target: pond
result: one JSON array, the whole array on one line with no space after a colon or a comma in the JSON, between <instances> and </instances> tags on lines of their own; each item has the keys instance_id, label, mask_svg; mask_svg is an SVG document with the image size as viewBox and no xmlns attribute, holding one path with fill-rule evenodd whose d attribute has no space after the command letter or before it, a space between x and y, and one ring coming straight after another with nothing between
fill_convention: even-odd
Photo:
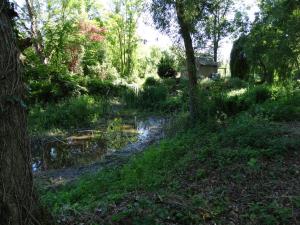
<instances>
[{"instance_id":1,"label":"pond","mask_svg":"<svg viewBox=\"0 0 300 225\"><path fill-rule=\"evenodd\" d=\"M162 127L165 122L165 119L152 117L145 120L138 120L134 119L126 121L118 118L109 121L108 123L99 125L98 129L87 129L72 131L68 135L62 136L33 137L31 141L32 151L32 169L34 172L41 171L66 168L74 166L81 166L88 165L100 160L105 156L109 155L116 152L120 154L128 154L143 148L162 135Z\"/></svg>"}]
</instances>

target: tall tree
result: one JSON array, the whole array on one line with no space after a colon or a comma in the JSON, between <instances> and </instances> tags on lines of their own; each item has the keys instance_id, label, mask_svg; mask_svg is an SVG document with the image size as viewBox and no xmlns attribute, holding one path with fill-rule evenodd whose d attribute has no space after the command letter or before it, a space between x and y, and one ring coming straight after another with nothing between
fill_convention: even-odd
<instances>
[{"instance_id":1,"label":"tall tree","mask_svg":"<svg viewBox=\"0 0 300 225\"><path fill-rule=\"evenodd\" d=\"M300 44L300 34L299 30L300 24L300 6L299 1L281 0L260 0L260 13L256 15L256 18L253 24L250 31L243 42L242 49L246 56L249 66L249 72L260 75L262 81L271 83L275 80L283 80L291 77L291 76L300 74Z\"/></svg>"},{"instance_id":2,"label":"tall tree","mask_svg":"<svg viewBox=\"0 0 300 225\"><path fill-rule=\"evenodd\" d=\"M205 20L204 19L205 33L208 37L209 38L207 39L212 41L213 53L213 57L215 62L219 61L218 60L218 52L220 45L220 41L225 37L231 35L229 34L233 32L233 21L228 20L228 14L232 11L233 7L233 1L231 0L211 0L208 5L207 10L207 16Z\"/></svg>"},{"instance_id":3,"label":"tall tree","mask_svg":"<svg viewBox=\"0 0 300 225\"><path fill-rule=\"evenodd\" d=\"M231 76L234 77L238 77L238 78L246 80L249 79L249 66L247 61L246 54L244 48L244 44L247 38L246 36L242 36L234 42L233 45L230 56L230 66Z\"/></svg>"},{"instance_id":4,"label":"tall tree","mask_svg":"<svg viewBox=\"0 0 300 225\"><path fill-rule=\"evenodd\" d=\"M19 60L19 52L16 46L16 37L13 30L13 18L15 14L11 4L6 0L0 0L0 72L0 162L0 181L1 185L0 190L0 225L32 225L43 224L47 225L54 224L49 221L49 217L39 202L33 184L33 180L30 162L31 160L30 146L26 128L26 111L23 101L25 88L21 78L21 68Z\"/></svg>"},{"instance_id":5,"label":"tall tree","mask_svg":"<svg viewBox=\"0 0 300 225\"><path fill-rule=\"evenodd\" d=\"M107 25L108 30L107 37L110 56L112 63L122 77L129 77L133 73L135 65L135 56L138 45L138 39L136 34L137 28L138 19L140 14L143 7L143 0L114 0L114 12L110 15L110 19L108 20Z\"/></svg>"},{"instance_id":6,"label":"tall tree","mask_svg":"<svg viewBox=\"0 0 300 225\"><path fill-rule=\"evenodd\" d=\"M196 68L195 55L193 45L190 28L190 25L187 18L184 1L178 0L176 0L175 5L177 17L181 35L184 41L187 67L189 78L190 88L189 86L190 92L189 91L190 97L190 111L191 115L194 120L197 119L198 115L198 111L197 107L198 105L196 88L197 90L197 72Z\"/></svg>"},{"instance_id":7,"label":"tall tree","mask_svg":"<svg viewBox=\"0 0 300 225\"><path fill-rule=\"evenodd\" d=\"M205 5L206 1L198 0L176 0L172 1L166 0L153 0L151 7L154 21L158 27L162 30L169 30L172 22L176 20L179 26L179 32L183 40L185 48L185 52L189 81L189 103L190 113L193 120L196 120L199 116L199 104L197 96L197 79L195 59L195 55L192 36L196 31L196 24L199 22L206 4Z\"/></svg>"},{"instance_id":8,"label":"tall tree","mask_svg":"<svg viewBox=\"0 0 300 225\"><path fill-rule=\"evenodd\" d=\"M37 13L38 13L34 3L36 2L33 0L25 0L27 10L29 18L30 24L30 34L35 51L41 62L44 63L45 61L44 51L43 40L41 33L38 27L38 22Z\"/></svg>"}]
</instances>

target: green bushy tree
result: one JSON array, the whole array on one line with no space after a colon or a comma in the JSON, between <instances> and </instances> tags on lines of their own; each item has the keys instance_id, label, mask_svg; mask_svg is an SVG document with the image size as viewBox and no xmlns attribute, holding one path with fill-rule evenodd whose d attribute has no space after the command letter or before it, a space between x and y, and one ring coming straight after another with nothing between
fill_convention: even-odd
<instances>
[{"instance_id":1,"label":"green bushy tree","mask_svg":"<svg viewBox=\"0 0 300 225\"><path fill-rule=\"evenodd\" d=\"M168 52L164 52L163 55L160 60L157 66L157 71L158 75L162 78L170 78L175 77L177 73L176 70L175 60L173 56L169 53Z\"/></svg>"}]
</instances>

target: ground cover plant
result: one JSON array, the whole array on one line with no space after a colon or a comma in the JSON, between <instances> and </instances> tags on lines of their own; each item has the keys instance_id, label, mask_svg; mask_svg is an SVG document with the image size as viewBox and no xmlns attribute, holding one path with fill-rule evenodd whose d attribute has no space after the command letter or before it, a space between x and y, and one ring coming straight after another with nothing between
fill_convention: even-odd
<instances>
[{"instance_id":1,"label":"ground cover plant","mask_svg":"<svg viewBox=\"0 0 300 225\"><path fill-rule=\"evenodd\" d=\"M79 221L72 220L75 215L83 221L93 221L100 224L205 224L227 224L231 222L235 224L296 224L299 219L299 193L298 182L300 165L299 160L299 134L291 123L279 123L271 117L263 115L260 111L256 113L250 108L254 105L262 107L266 104L290 104L284 97L279 101L269 99L270 103L259 100L257 93L266 86L250 88L245 94L246 98L252 97L248 109L228 116L225 120L210 120L210 122L200 122L193 128L185 129L187 121L184 116L177 119L169 129L177 129L169 138L151 147L143 153L139 154L128 163L113 170L107 170L95 175L84 177L78 182L53 191L42 190L42 199L60 219L64 218L72 224L79 224ZM295 100L294 108L298 107Z\"/></svg>"}]
</instances>

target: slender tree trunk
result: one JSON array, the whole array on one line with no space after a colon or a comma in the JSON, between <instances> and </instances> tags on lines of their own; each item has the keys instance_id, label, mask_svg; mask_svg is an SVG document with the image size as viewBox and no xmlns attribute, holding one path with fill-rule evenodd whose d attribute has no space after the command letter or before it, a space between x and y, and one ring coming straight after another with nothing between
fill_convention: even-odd
<instances>
[{"instance_id":1,"label":"slender tree trunk","mask_svg":"<svg viewBox=\"0 0 300 225\"><path fill-rule=\"evenodd\" d=\"M214 62L218 62L218 47L219 49L218 42L216 41L214 41L214 47L213 45L214 51Z\"/></svg>"},{"instance_id":2,"label":"slender tree trunk","mask_svg":"<svg viewBox=\"0 0 300 225\"><path fill-rule=\"evenodd\" d=\"M34 188L30 162L31 158L29 141L26 128L26 114L24 104L22 100L24 96L24 86L21 77L21 71L19 59L19 51L16 46L16 38L13 31L13 26L12 19L14 12L7 0L0 0L0 93L0 185L0 225L34 225L38 224L49 225L54 223L48 222L50 218L44 209L40 205Z\"/></svg>"},{"instance_id":3,"label":"slender tree trunk","mask_svg":"<svg viewBox=\"0 0 300 225\"><path fill-rule=\"evenodd\" d=\"M217 62L218 58L218 45L217 32L218 34L217 27L217 15L214 15L214 25L213 30L214 28L213 35L213 44L214 58L214 62Z\"/></svg>"},{"instance_id":4,"label":"slender tree trunk","mask_svg":"<svg viewBox=\"0 0 300 225\"><path fill-rule=\"evenodd\" d=\"M35 51L41 62L41 63L45 63L44 48L42 42L42 37L40 32L38 29L37 21L37 17L35 9L34 10L33 0L25 0L28 13L30 21L31 26L30 29L31 37L33 41L33 44Z\"/></svg>"},{"instance_id":5,"label":"slender tree trunk","mask_svg":"<svg viewBox=\"0 0 300 225\"><path fill-rule=\"evenodd\" d=\"M263 78L263 82L272 83L273 81L273 76L268 70L265 64L264 64L262 59L260 58L259 57L259 62L261 67L263 70L263 76L264 76Z\"/></svg>"},{"instance_id":6,"label":"slender tree trunk","mask_svg":"<svg viewBox=\"0 0 300 225\"><path fill-rule=\"evenodd\" d=\"M197 89L197 73L195 57L194 50L191 37L189 28L189 24L185 21L184 14L183 6L181 0L176 0L175 6L176 8L177 17L180 28L180 30L182 37L184 41L186 58L188 74L189 78L189 101L190 113L193 120L195 120L199 117L199 113Z\"/></svg>"}]
</instances>

